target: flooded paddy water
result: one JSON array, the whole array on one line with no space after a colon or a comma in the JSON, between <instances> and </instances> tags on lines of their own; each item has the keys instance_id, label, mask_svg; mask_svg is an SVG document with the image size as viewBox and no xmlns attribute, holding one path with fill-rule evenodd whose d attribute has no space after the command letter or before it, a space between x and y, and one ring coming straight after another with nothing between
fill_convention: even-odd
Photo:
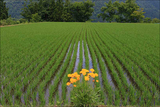
<instances>
[{"instance_id":1,"label":"flooded paddy water","mask_svg":"<svg viewBox=\"0 0 160 107\"><path fill-rule=\"evenodd\" d=\"M45 93L45 101L47 106L49 103L49 94L50 96L49 91L49 87L52 85L54 85L54 81L57 79L56 76L57 74L58 76L63 66L65 61L68 56L68 54L70 50L71 44L70 45L68 49L62 64L60 67L60 68L54 77L51 81L51 84L47 86ZM62 82L60 82L60 84L58 86L58 94L60 99L62 99Z\"/></svg>"},{"instance_id":2,"label":"flooded paddy water","mask_svg":"<svg viewBox=\"0 0 160 107\"><path fill-rule=\"evenodd\" d=\"M99 76L97 78L99 81L98 86L105 90L101 99L105 105L109 104L115 106L116 104L119 106L134 106L134 102L138 106L149 106L153 106L160 105L160 85L159 83L160 79L159 72L158 47L158 26L143 24L118 24L86 23L54 23L39 23L32 25L25 25L18 28L18 26L9 28L7 27L2 29L3 36L2 41L3 46L2 55L3 61L0 68L2 72L0 76L2 84L0 87L0 107L8 104L27 106L33 104L33 106L41 106L42 104L47 106L54 103L55 106L59 100L66 100L64 104L68 101L70 101L70 93L74 85L67 87L65 82L68 81L67 73L80 72L80 69L95 69ZM91 78L89 83L94 86L92 80L95 78ZM75 42L75 44L68 45L70 42ZM18 32L14 29L18 29L23 31ZM105 59L108 54L110 59ZM40 87L45 89L40 92ZM122 86L123 89L119 89L118 86ZM145 47L144 44L150 44L153 46L146 45ZM137 29L142 29L139 33ZM107 48L110 49L110 53L108 52ZM100 56L91 56L95 54ZM131 29L134 27L138 28L136 29ZM150 100L152 104L148 104ZM117 81L116 78L117 76L119 76ZM75 46L76 50L72 48ZM25 29L31 29L28 31ZM67 45L61 45L66 43Z\"/></svg>"},{"instance_id":3,"label":"flooded paddy water","mask_svg":"<svg viewBox=\"0 0 160 107\"><path fill-rule=\"evenodd\" d=\"M102 90L104 89L103 83L102 76L99 64L97 60L97 57L96 59L97 65L99 78L100 85ZM108 98L106 93L104 91L103 93L105 97L104 99L104 103L106 106Z\"/></svg>"},{"instance_id":4,"label":"flooded paddy water","mask_svg":"<svg viewBox=\"0 0 160 107\"><path fill-rule=\"evenodd\" d=\"M104 64L105 66L107 77L108 81L114 91L116 88L116 87L113 81L113 79L110 73L109 72L108 68L107 68L106 64ZM102 61L105 63L104 59L102 57Z\"/></svg>"},{"instance_id":5,"label":"flooded paddy water","mask_svg":"<svg viewBox=\"0 0 160 107\"><path fill-rule=\"evenodd\" d=\"M89 61L89 73L91 73L90 69L94 68L93 67L91 55L88 47L88 44L86 44L87 49L88 53ZM89 83L94 87L93 79L94 78L90 77Z\"/></svg>"},{"instance_id":6,"label":"flooded paddy water","mask_svg":"<svg viewBox=\"0 0 160 107\"><path fill-rule=\"evenodd\" d=\"M78 45L76 57L76 60L74 70L73 68L73 73L77 71L79 62L80 48L80 42L79 40ZM67 92L66 97L68 100L69 103L70 101L70 93L73 87L72 83L70 86L67 86ZM74 51L74 49L72 53L71 60L72 60L73 55Z\"/></svg>"}]
</instances>

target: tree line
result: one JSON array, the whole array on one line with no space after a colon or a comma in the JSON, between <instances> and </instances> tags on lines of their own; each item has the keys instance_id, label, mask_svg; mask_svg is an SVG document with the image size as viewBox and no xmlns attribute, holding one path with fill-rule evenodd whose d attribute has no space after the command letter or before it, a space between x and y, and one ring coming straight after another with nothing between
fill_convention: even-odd
<instances>
[{"instance_id":1,"label":"tree line","mask_svg":"<svg viewBox=\"0 0 160 107\"><path fill-rule=\"evenodd\" d=\"M76 2L72 3L68 0L64 0L66 1L64 3L63 0L38 0L38 2L34 2L31 0L30 0L28 6L27 4L27 0L26 1L25 5L24 3L24 9L23 7L21 15L26 19L30 21L47 21L64 22L84 22L90 19L90 16L92 16L92 12L95 10L92 8L95 4L94 3L88 0L83 2Z\"/></svg>"},{"instance_id":2,"label":"tree line","mask_svg":"<svg viewBox=\"0 0 160 107\"><path fill-rule=\"evenodd\" d=\"M70 2L70 0L41 0L35 1L29 0L25 0L25 2L23 6L21 14L23 16L23 20L22 18L21 21L26 20L30 22L50 21L59 22L80 22L91 21L93 20L89 18L91 17L94 10L93 8L95 5L95 3L89 0L81 2ZM140 22L151 23L151 22L155 23L159 23L160 21L160 20L156 18L152 20L150 17L145 18L144 13L145 13L143 8L141 8L136 4L135 0L127 0L124 2L120 2L118 1L112 2L112 0L111 0L107 3L105 3L105 6L101 7L101 14L100 12L97 16L98 18L102 18L103 20L108 22L133 23ZM0 20L9 18L8 17L8 8L6 8L4 0L0 0L0 10L1 17L0 15Z\"/></svg>"},{"instance_id":3,"label":"tree line","mask_svg":"<svg viewBox=\"0 0 160 107\"><path fill-rule=\"evenodd\" d=\"M107 6L103 6L101 9L101 12L103 12L97 15L100 19L100 17L104 20L108 21L109 22L113 22L111 21L123 23L125 22L130 23L142 22L149 23L152 21L151 18L147 17L145 19L144 13L145 13L143 8L141 8L137 5L135 0L126 0L125 2L121 2L121 3L118 1L112 2L112 0L111 0L107 3L104 4ZM158 23L159 22L160 22L156 17L154 20L153 18L153 21Z\"/></svg>"}]
</instances>

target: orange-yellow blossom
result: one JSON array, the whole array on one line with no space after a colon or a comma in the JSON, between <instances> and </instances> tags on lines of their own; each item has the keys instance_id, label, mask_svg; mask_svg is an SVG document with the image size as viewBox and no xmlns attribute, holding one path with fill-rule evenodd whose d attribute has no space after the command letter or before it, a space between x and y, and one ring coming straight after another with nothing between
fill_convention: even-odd
<instances>
[{"instance_id":1,"label":"orange-yellow blossom","mask_svg":"<svg viewBox=\"0 0 160 107\"><path fill-rule=\"evenodd\" d=\"M71 83L69 82L67 82L68 87Z\"/></svg>"},{"instance_id":2,"label":"orange-yellow blossom","mask_svg":"<svg viewBox=\"0 0 160 107\"><path fill-rule=\"evenodd\" d=\"M77 74L77 75L74 76L77 77L77 78L81 76Z\"/></svg>"},{"instance_id":3,"label":"orange-yellow blossom","mask_svg":"<svg viewBox=\"0 0 160 107\"><path fill-rule=\"evenodd\" d=\"M72 78L70 80L71 83L75 83L77 80Z\"/></svg>"},{"instance_id":4,"label":"orange-yellow blossom","mask_svg":"<svg viewBox=\"0 0 160 107\"><path fill-rule=\"evenodd\" d=\"M86 75L86 72L81 73L84 75Z\"/></svg>"},{"instance_id":5,"label":"orange-yellow blossom","mask_svg":"<svg viewBox=\"0 0 160 107\"><path fill-rule=\"evenodd\" d=\"M86 71L86 69L82 69L82 71Z\"/></svg>"},{"instance_id":6,"label":"orange-yellow blossom","mask_svg":"<svg viewBox=\"0 0 160 107\"><path fill-rule=\"evenodd\" d=\"M89 76L85 76L85 81L89 81Z\"/></svg>"},{"instance_id":7,"label":"orange-yellow blossom","mask_svg":"<svg viewBox=\"0 0 160 107\"><path fill-rule=\"evenodd\" d=\"M92 72L96 71L94 69L90 69L91 73Z\"/></svg>"},{"instance_id":8,"label":"orange-yellow blossom","mask_svg":"<svg viewBox=\"0 0 160 107\"><path fill-rule=\"evenodd\" d=\"M95 78L95 74L93 73L88 73L88 76L90 76L94 78Z\"/></svg>"},{"instance_id":9,"label":"orange-yellow blossom","mask_svg":"<svg viewBox=\"0 0 160 107\"><path fill-rule=\"evenodd\" d=\"M96 82L99 82L97 79Z\"/></svg>"},{"instance_id":10,"label":"orange-yellow blossom","mask_svg":"<svg viewBox=\"0 0 160 107\"><path fill-rule=\"evenodd\" d=\"M68 77L72 77L72 74L68 74Z\"/></svg>"},{"instance_id":11,"label":"orange-yellow blossom","mask_svg":"<svg viewBox=\"0 0 160 107\"><path fill-rule=\"evenodd\" d=\"M73 86L76 87L76 85Z\"/></svg>"},{"instance_id":12,"label":"orange-yellow blossom","mask_svg":"<svg viewBox=\"0 0 160 107\"><path fill-rule=\"evenodd\" d=\"M80 80L80 75L76 75L77 81Z\"/></svg>"},{"instance_id":13,"label":"orange-yellow blossom","mask_svg":"<svg viewBox=\"0 0 160 107\"><path fill-rule=\"evenodd\" d=\"M78 78L77 76L77 81L80 80L79 76Z\"/></svg>"},{"instance_id":14,"label":"orange-yellow blossom","mask_svg":"<svg viewBox=\"0 0 160 107\"><path fill-rule=\"evenodd\" d=\"M86 72L89 72L89 70L86 70Z\"/></svg>"},{"instance_id":15,"label":"orange-yellow blossom","mask_svg":"<svg viewBox=\"0 0 160 107\"><path fill-rule=\"evenodd\" d=\"M84 71L80 71L80 73L83 73L81 74L86 75L86 71L82 70Z\"/></svg>"},{"instance_id":16,"label":"orange-yellow blossom","mask_svg":"<svg viewBox=\"0 0 160 107\"><path fill-rule=\"evenodd\" d=\"M98 75L99 74L95 73L95 76L98 77Z\"/></svg>"},{"instance_id":17,"label":"orange-yellow blossom","mask_svg":"<svg viewBox=\"0 0 160 107\"><path fill-rule=\"evenodd\" d=\"M75 77L79 74L76 72L74 72L73 75Z\"/></svg>"}]
</instances>

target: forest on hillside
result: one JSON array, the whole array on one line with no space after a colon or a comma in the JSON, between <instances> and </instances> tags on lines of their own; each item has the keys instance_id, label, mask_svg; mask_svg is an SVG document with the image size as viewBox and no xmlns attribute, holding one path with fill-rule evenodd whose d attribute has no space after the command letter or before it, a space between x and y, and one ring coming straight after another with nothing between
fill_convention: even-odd
<instances>
[{"instance_id":1,"label":"forest on hillside","mask_svg":"<svg viewBox=\"0 0 160 107\"><path fill-rule=\"evenodd\" d=\"M144 15L145 17L149 17L153 19L154 18L158 18L159 20L159 12L160 14L159 5L159 1L157 0L137 0L136 3L141 7L139 8L144 8L144 12L147 12ZM6 5L9 9L8 13L10 13L8 14L12 16L11 17L18 19L22 18L22 16L20 14L22 10L21 10L23 7L24 2L25 4L25 0L4 0L6 3ZM94 19L94 21L103 21L102 19L97 17L97 14L101 13L101 7L106 5L103 3L107 2L108 4L109 0L92 0L90 1L95 2L94 11L92 14L91 19ZM71 0L71 2L79 1L77 2L84 1L82 0ZM125 0L118 0L121 2L125 2ZM38 0L34 0L32 1L36 1ZM116 0L112 0L113 2Z\"/></svg>"}]
</instances>

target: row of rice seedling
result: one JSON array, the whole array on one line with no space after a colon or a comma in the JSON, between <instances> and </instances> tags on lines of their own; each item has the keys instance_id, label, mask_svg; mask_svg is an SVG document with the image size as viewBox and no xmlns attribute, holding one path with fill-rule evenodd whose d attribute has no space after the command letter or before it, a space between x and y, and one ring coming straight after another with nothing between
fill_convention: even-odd
<instances>
[{"instance_id":1,"label":"row of rice seedling","mask_svg":"<svg viewBox=\"0 0 160 107\"><path fill-rule=\"evenodd\" d=\"M123 85L120 78L119 77L116 71L115 72L115 68L111 60L108 56L107 54L106 56L106 53L104 49L104 46L103 46L101 41L97 38L95 39L94 37L97 37L95 36L94 35L93 38L94 40L97 46L101 52L102 56L107 64L108 67L111 72L111 74L113 78L116 83L116 85L119 90L118 89L119 93L118 95L118 92L116 93L118 97L119 98L115 101L119 101L119 102L115 103L117 105L118 104L119 106L120 102L121 101L119 100L123 100L123 105L126 105L127 103L127 96L126 98L127 94L126 92L125 94L125 88L124 90ZM103 48L101 48L102 45ZM121 94L121 99L120 97Z\"/></svg>"},{"instance_id":2,"label":"row of rice seedling","mask_svg":"<svg viewBox=\"0 0 160 107\"><path fill-rule=\"evenodd\" d=\"M122 88L123 86L125 90L124 93L125 93L129 91L129 93L127 93L125 97L124 97L127 102L128 100L128 96L132 97L130 98L131 102L133 105L136 104L135 99L136 101L134 94L135 92L136 94L136 91L131 84L129 87L129 83L128 85L127 80L125 76L124 77L124 72L122 71L122 67L121 66L118 62L113 56L113 54L112 54L107 46L108 45L104 45L104 47L102 43L101 46L103 46L106 51L106 52L103 53L109 54L108 55L111 59L114 66L117 72L118 76L119 78L120 76L120 80L121 79L123 84L121 85L123 85ZM131 94L129 89L133 90L132 91L132 92ZM122 103L125 105L126 105L126 103ZM98 40L98 38L95 39ZM103 41L100 42L103 43ZM105 40L107 39L102 39ZM129 103L128 101L127 103Z\"/></svg>"},{"instance_id":3,"label":"row of rice seedling","mask_svg":"<svg viewBox=\"0 0 160 107\"><path fill-rule=\"evenodd\" d=\"M58 92L58 88L57 90L59 83L60 83L63 76L64 76L64 72L65 73L71 59L72 52L74 48L75 39L77 38L74 38L71 45L71 50L70 50L66 59L63 64L63 65L62 69L60 69L58 74L54 76L55 80L54 79L53 86L52 84L49 88L49 100L51 104L53 102L53 98L52 100L53 96L55 96L55 93ZM59 101L61 100L59 99L58 99Z\"/></svg>"},{"instance_id":4,"label":"row of rice seedling","mask_svg":"<svg viewBox=\"0 0 160 107\"><path fill-rule=\"evenodd\" d=\"M112 105L114 100L115 100L114 97L113 92L114 94L114 89L113 91L109 83L107 77L106 79L107 76L105 66L103 60L102 62L102 57L98 49L95 44L95 43L90 35L87 36L87 37L89 41L87 42L92 44L92 48L93 48L98 60L99 66L100 64L100 69L102 73L102 77L105 91L107 94L108 98L107 103L108 105Z\"/></svg>"},{"instance_id":5,"label":"row of rice seedling","mask_svg":"<svg viewBox=\"0 0 160 107\"><path fill-rule=\"evenodd\" d=\"M78 43L80 34L79 36L78 34L78 36L75 43L75 47L73 52L73 56L71 56L72 58L70 62L68 67L67 68L63 78L62 79L62 100L64 100L66 104L67 102L68 104L69 98L68 100L69 96L69 93L65 91L68 90L66 88L66 84L68 80L67 74L68 76L68 74L73 72L76 60L77 55Z\"/></svg>"},{"instance_id":6,"label":"row of rice seedling","mask_svg":"<svg viewBox=\"0 0 160 107\"><path fill-rule=\"evenodd\" d=\"M99 74L99 78L100 82L97 82L95 83L97 87L101 87L100 95L102 96L100 96L102 101L103 103L106 98L107 97L104 92L104 87L102 83L101 72L99 68L98 70L99 65L97 61L97 58L93 48L91 45L91 43L88 38L90 34L91 33L87 32L88 34L86 36L87 42L91 55L93 63L93 68L95 69L95 73L98 73ZM95 77L96 80L98 80L98 77Z\"/></svg>"},{"instance_id":7,"label":"row of rice seedling","mask_svg":"<svg viewBox=\"0 0 160 107\"><path fill-rule=\"evenodd\" d=\"M28 84L28 77L26 82ZM23 84L21 85L23 89ZM47 55L47 52L44 52ZM57 44L57 47L58 47L58 44ZM66 37L68 37L68 35ZM11 93L13 93L12 91ZM17 88L15 89L16 90ZM58 41L57 42L58 43ZM49 50L48 51L49 52ZM35 72L33 71L33 72ZM63 40L62 40L63 41ZM60 44L60 43L59 43ZM17 87L17 86L16 86ZM32 88L31 88L32 89ZM33 91L33 90L32 91Z\"/></svg>"},{"instance_id":8,"label":"row of rice seedling","mask_svg":"<svg viewBox=\"0 0 160 107\"><path fill-rule=\"evenodd\" d=\"M19 75L16 73L15 72L17 72L20 73L18 72L21 68L21 72L29 65L27 64L31 64L31 61L30 63L31 58L32 56L32 62L34 58L35 60L36 58L36 56L35 51L36 53L42 49L39 48L42 48L43 49L46 44L45 44L48 38L44 38L46 39L38 40L41 41L40 43L38 42L38 44L35 43L35 46L31 47L32 46L26 47L26 48L22 50L18 50L18 48L16 54L15 53L11 53L12 56L9 57L12 57L12 62L8 61L11 59L7 60L7 59L3 60L3 62L1 62L10 66L7 66L6 70L4 69L7 74L7 76L9 76L8 74L13 75L11 74L15 74ZM20 48L22 43L22 45L24 44L23 42L20 44ZM18 53L19 51L22 52L24 53ZM3 65L3 68L5 68L5 65ZM32 52L28 54L27 54L28 52ZM12 71L16 71L14 72L10 72ZM28 43L30 43L29 40ZM24 41L24 42L26 41L22 40ZM44 47L43 45L44 43ZM29 61L28 59L29 59L30 59ZM11 77L13 77L12 75ZM7 61L7 64L6 62Z\"/></svg>"},{"instance_id":9,"label":"row of rice seedling","mask_svg":"<svg viewBox=\"0 0 160 107\"><path fill-rule=\"evenodd\" d=\"M79 73L80 71L83 67L83 33L85 28L83 27L82 26L82 31L80 32L80 36L79 41L80 39L79 43L80 41L79 52L79 59L78 68L76 72Z\"/></svg>"},{"instance_id":10,"label":"row of rice seedling","mask_svg":"<svg viewBox=\"0 0 160 107\"><path fill-rule=\"evenodd\" d=\"M41 61L46 55L48 53L55 47L50 44L51 47L47 47L48 50L47 51L45 47L39 50L41 50L40 54L41 53L40 56L37 56L40 58L36 58L38 59L34 61L30 59L29 58L29 62L32 63L26 67L25 71L22 67L22 69L15 70L11 76L9 74L8 78L5 78L5 81L2 81L2 85L3 83L5 89L5 84L6 86L9 82L10 81L14 82L12 83L17 82L18 83L22 81L25 76L29 76L27 75L31 73L29 72L32 72L35 68L36 67L40 64L38 63L41 62ZM21 63L20 63L16 65L21 65ZM36 53L35 54L37 57ZM43 55L41 55L42 54L43 52Z\"/></svg>"},{"instance_id":11,"label":"row of rice seedling","mask_svg":"<svg viewBox=\"0 0 160 107\"><path fill-rule=\"evenodd\" d=\"M15 85L16 83L22 86L23 86L24 81L20 84L21 83L17 83L16 81L11 82L8 86L9 89L10 87L10 90L12 89L16 90L17 89L20 91L21 90L17 88L20 88L22 87L17 87L17 85ZM26 77L26 83L28 83L28 79ZM9 90L5 90L7 91L11 92Z\"/></svg>"},{"instance_id":12,"label":"row of rice seedling","mask_svg":"<svg viewBox=\"0 0 160 107\"><path fill-rule=\"evenodd\" d=\"M131 60L131 58L135 59L133 60L137 65L141 66L141 69L145 72L146 72L147 75L152 76L149 78L155 78L153 80L157 81L155 77L156 76L160 77L159 67L156 68L149 62L150 63L146 63L146 59L145 61L142 57L140 57L139 53L136 53L132 51L130 51L130 56L129 56ZM127 51L132 49L125 48L124 52L128 53L129 52ZM152 71L152 75L151 72L149 72L149 70ZM142 61L139 61L140 60Z\"/></svg>"},{"instance_id":13,"label":"row of rice seedling","mask_svg":"<svg viewBox=\"0 0 160 107\"><path fill-rule=\"evenodd\" d=\"M71 72L67 72L69 73L66 75L64 75L68 77L67 75L72 73L77 72L79 72L82 67L82 59L79 59L83 57L81 56L82 52L82 49L81 51L82 43L81 45L82 40L81 42L82 38L81 40L82 37L81 37L83 34L83 29L84 29L82 25L82 28L78 34L80 36L76 37L78 38L78 41L76 53L76 57L74 67L72 71ZM70 86L66 88L65 88L67 93L66 92L66 96L67 100L65 102L66 104L70 103L70 98L71 100L70 95L70 93L73 88L73 85ZM65 87L66 85L66 84L68 80L68 78L66 82L65 83ZM63 83L62 86L63 88ZM67 77L63 77L65 78ZM63 96L63 93L62 94Z\"/></svg>"},{"instance_id":14,"label":"row of rice seedling","mask_svg":"<svg viewBox=\"0 0 160 107\"><path fill-rule=\"evenodd\" d=\"M45 96L43 89L44 91L44 88L50 80L52 76L52 74L53 76L59 66L60 63L61 65L61 61L63 61L64 56L65 58L65 54L70 44L70 40L71 41L73 37L69 38L66 38L66 41L61 44L61 47L57 47L59 48L55 55L54 56L42 70L38 76L38 78L34 79L34 82L31 87L31 84L28 89L28 91L32 89L35 89L38 85L39 83L38 91L39 95L39 99L40 99L42 105L46 104L45 103L44 94ZM29 95L30 97L30 92ZM67 43L68 41L68 45ZM59 54L60 53L62 54ZM34 84L36 85L33 85ZM27 96L28 98L28 95Z\"/></svg>"},{"instance_id":15,"label":"row of rice seedling","mask_svg":"<svg viewBox=\"0 0 160 107\"><path fill-rule=\"evenodd\" d=\"M58 59L57 59L55 63L52 67L52 68L45 71L44 69L44 72L48 71L48 73L44 75L44 79L40 79L43 81L41 82L40 80L39 84L40 83L37 91L39 91L37 92L42 94L38 94L42 96L38 98L43 99L43 101L45 100L44 97L45 93L44 95L44 89L49 83L57 72L58 70L59 68L60 70L60 66L64 59L66 54L67 50L69 47L71 41L69 39L68 42L61 46L64 47L62 52L61 53L61 54ZM42 102L40 99L42 105L46 104L45 103L45 102L42 103ZM54 83L55 85L55 81L56 81L55 79ZM52 93L51 94L52 96Z\"/></svg>"},{"instance_id":16,"label":"row of rice seedling","mask_svg":"<svg viewBox=\"0 0 160 107\"><path fill-rule=\"evenodd\" d=\"M38 39L37 37L34 37L36 39L36 42L38 41L41 41L43 43L43 40L45 41L47 41L47 39L49 39L49 36L46 37L44 38L40 36ZM32 53L34 54L31 49L33 49L35 47L33 46L33 48L28 47L28 48L23 49L23 51L24 53L28 51L27 49L30 49L29 51L31 50L31 52L28 54L31 55ZM21 58L19 56L21 56L21 54L18 54L18 57L14 58L16 60L18 58L20 60L25 58ZM28 56L27 56L27 60L22 62L27 62L28 61ZM20 66L19 64L16 64L13 67L16 67L16 65ZM12 60L12 64L9 65L13 65L14 63L13 62L14 60ZM35 43L35 46L38 45ZM56 40L56 36L55 36L55 40ZM17 56L17 52L16 52L16 56ZM5 51L4 49L2 52ZM21 43L23 45L23 42ZM8 71L11 71L11 70L8 70ZM38 44L40 46L40 44ZM7 73L7 75L9 74ZM39 48L36 48L39 49ZM31 57L34 58L34 57ZM41 39L39 40L39 39ZM13 42L15 42L13 41ZM18 47L18 48L20 48ZM9 61L8 62L9 63ZM14 73L12 72L12 73ZM27 35L28 36L28 35ZM32 37L33 38L33 37ZM19 38L18 38L19 39ZM24 38L25 39L25 38ZM43 39L42 38L43 38ZM49 42L49 41L48 41ZM25 45L26 45L26 44ZM48 44L49 45L49 44ZM44 45L45 46L45 45ZM9 51L10 52L10 51ZM19 51L18 51L19 52ZM3 54L4 55L4 54ZM21 63L22 64L22 63ZM4 66L3 66L4 67ZM10 69L10 68L9 69Z\"/></svg>"},{"instance_id":17,"label":"row of rice seedling","mask_svg":"<svg viewBox=\"0 0 160 107\"><path fill-rule=\"evenodd\" d=\"M8 66L6 69L10 70L9 69L13 70L18 68L19 70L19 67L23 67L25 66L20 66L18 65L12 66L17 63L22 63L23 64L25 59L29 58L32 56L30 55L35 55L35 53L37 50L41 50L39 49L42 48L46 45L47 42L45 41L49 38L47 38L43 39L43 40L38 42L38 44L37 44L33 47L28 47L24 50L20 51L20 49L16 54L14 53L13 52L11 57L15 59L11 61L13 62L10 62L10 59L6 60L8 59L3 60L2 58L3 62L4 65L2 66L5 67L5 65ZM34 53L32 53L26 56L26 53L30 51ZM24 53L19 53L19 52L23 52ZM9 63L4 62L6 61ZM38 48L39 46L40 48ZM33 58L35 58L34 56ZM26 61L28 61L27 59ZM9 73L9 71L7 72Z\"/></svg>"},{"instance_id":18,"label":"row of rice seedling","mask_svg":"<svg viewBox=\"0 0 160 107\"><path fill-rule=\"evenodd\" d=\"M149 84L150 82L147 82L148 84L147 84L150 89L150 86L155 87L150 84ZM143 81L149 81L146 78L143 78ZM125 55L128 55L128 53L126 52ZM131 59L130 56L129 59ZM121 48L120 46L119 48ZM143 74L141 74L143 76ZM158 79L157 82L158 82ZM112 49L113 50L113 48ZM139 75L139 76L141 76ZM118 47L118 46L117 46ZM122 50L122 49L121 50ZM134 58L135 59L135 58ZM132 60L133 61L133 60ZM134 67L135 68L135 67ZM138 69L138 68L137 68ZM142 73L142 72L141 72ZM145 79L145 80L144 79Z\"/></svg>"},{"instance_id":19,"label":"row of rice seedling","mask_svg":"<svg viewBox=\"0 0 160 107\"><path fill-rule=\"evenodd\" d=\"M26 84L23 83L24 82L28 84L30 84L28 82L29 79L31 81L34 76L35 76L36 73L35 71L30 74L31 76L30 76L30 78L26 78L26 81L23 81L21 84L18 84L18 83L15 84L15 83L11 84L11 85L15 85L11 87L13 90L17 91L15 92L15 97L16 95L19 95L19 97L18 98L20 99L21 95L20 93L21 93L21 88L26 85ZM31 88L33 88L32 86L34 85L36 85L36 81L34 81L34 83L32 85L30 85ZM44 63L46 63L47 60L46 61L44 60ZM41 70L42 66L39 66ZM36 79L40 79L40 78L36 78ZM40 76L43 76L43 75L40 75ZM64 41L62 40L62 42ZM60 42L59 45L60 45ZM30 90L30 89L27 89ZM38 72L38 70L37 71ZM10 92L10 91L8 90ZM58 49L58 48L57 48ZM55 50L54 51L55 51ZM46 53L47 54L47 53ZM33 73L34 73L34 74ZM32 74L32 75L31 75ZM31 77L32 76L32 77ZM29 93L29 92L28 93Z\"/></svg>"},{"instance_id":20,"label":"row of rice seedling","mask_svg":"<svg viewBox=\"0 0 160 107\"><path fill-rule=\"evenodd\" d=\"M67 51L66 55L66 54L62 64L60 65L58 72L55 75L53 75L52 79L49 82L47 85L44 90L45 90L45 100L46 100L46 105L48 105L49 104L49 96L50 96L50 91L49 91L51 89L51 91L53 91L54 94L56 90L59 90L57 92L59 97L59 102L62 99L62 88L61 87L62 87L62 83L60 82L60 79L64 72L65 73L65 70L68 65L71 58L71 52L73 51L74 48L74 43L73 42L70 44L69 49ZM52 89L51 89L51 86L53 86L53 85L56 86L56 85L54 85L56 80L57 81L56 84L58 84L57 87L55 87L55 89L52 87ZM55 97L55 94L52 95ZM58 77L58 79L56 79ZM71 40L74 41L74 40ZM52 97L52 96L51 97Z\"/></svg>"},{"instance_id":21,"label":"row of rice seedling","mask_svg":"<svg viewBox=\"0 0 160 107\"><path fill-rule=\"evenodd\" d=\"M115 51L117 49L113 48L113 46L111 47L112 48L112 51ZM143 80L143 81L147 81L147 80ZM153 86L154 87L153 85L150 85L150 86ZM102 40L104 40L104 38ZM107 43L106 43L107 44ZM124 56L124 55L123 55ZM148 83L148 82L147 83ZM149 85L148 85L149 86Z\"/></svg>"},{"instance_id":22,"label":"row of rice seedling","mask_svg":"<svg viewBox=\"0 0 160 107\"><path fill-rule=\"evenodd\" d=\"M123 47L127 48L131 51L129 52L133 52L137 54L143 58L145 59L146 64L151 64L151 65L154 64L158 65L159 60L154 58L156 55L158 59L158 39L159 37L157 33L158 31L158 27L154 25L136 25L132 24L124 25L123 28L118 27L115 23L114 27L110 27L109 29L103 29L103 31L107 32L107 34L108 34L114 38L114 40L115 40L123 45ZM134 28L138 28L137 29L127 30L124 33L123 29L125 29L132 28L130 27ZM153 29L151 30L146 31L145 28L150 29ZM105 26L107 27L107 25L104 25L100 27L103 28ZM142 31L138 30L139 29L141 29L141 30ZM141 26L142 26L142 29L140 27ZM152 56L154 56L153 57L149 57ZM101 30L102 30L102 29L98 29ZM108 26L110 26L109 24ZM152 26L152 28L150 27ZM152 62L152 64L150 63Z\"/></svg>"},{"instance_id":23,"label":"row of rice seedling","mask_svg":"<svg viewBox=\"0 0 160 107\"><path fill-rule=\"evenodd\" d=\"M156 34L153 36L152 37L153 33L157 33L155 32L152 33L152 35L149 31L148 33L145 32L144 34L141 33L142 36L137 35L135 35L133 31L132 33L131 31L130 36L126 37L120 29L113 29L120 33L118 35L122 37L118 38L116 38L117 34L111 30L113 30L112 28L110 31L106 31L108 30L106 29L103 30L108 32L106 33L113 38L119 43L125 47L125 49L131 50L130 51L133 55L133 56L137 55L136 59L141 60L145 60L140 62L142 62L148 66L152 71L152 66L156 69L158 69L154 71L153 69L153 72L157 72L160 70L159 67L158 63L160 61L156 59L153 60L154 57L149 57L151 55L147 55L150 53L148 52L152 52L155 54L150 54L153 56L158 55L157 53L158 49L157 45L153 45L154 43L158 43L154 41L153 40L153 39L158 37L158 35ZM141 40L133 43L127 44L129 45L124 45L124 44L126 41L126 39L131 42L133 42L135 40L137 40L137 36L138 36L139 39L143 39ZM134 48L137 44L137 48L134 49ZM158 30L156 27L154 30ZM149 40L145 38L150 38ZM145 35L144 35L145 33L147 34ZM131 39L131 40L129 39L130 37ZM123 36L122 36L120 35L124 35ZM155 40L157 41L156 38ZM147 44L147 49L146 47ZM138 49L139 51L136 50ZM100 28L99 30L101 30ZM140 33L139 31L138 33ZM133 41L131 41L132 39ZM140 50L139 48L140 46ZM155 68L154 66L155 64ZM131 44L133 45L130 45ZM149 44L151 45L148 45ZM154 48L155 47L157 48Z\"/></svg>"},{"instance_id":24,"label":"row of rice seedling","mask_svg":"<svg viewBox=\"0 0 160 107\"><path fill-rule=\"evenodd\" d=\"M106 47L106 49L107 49L107 48Z\"/></svg>"}]
</instances>

